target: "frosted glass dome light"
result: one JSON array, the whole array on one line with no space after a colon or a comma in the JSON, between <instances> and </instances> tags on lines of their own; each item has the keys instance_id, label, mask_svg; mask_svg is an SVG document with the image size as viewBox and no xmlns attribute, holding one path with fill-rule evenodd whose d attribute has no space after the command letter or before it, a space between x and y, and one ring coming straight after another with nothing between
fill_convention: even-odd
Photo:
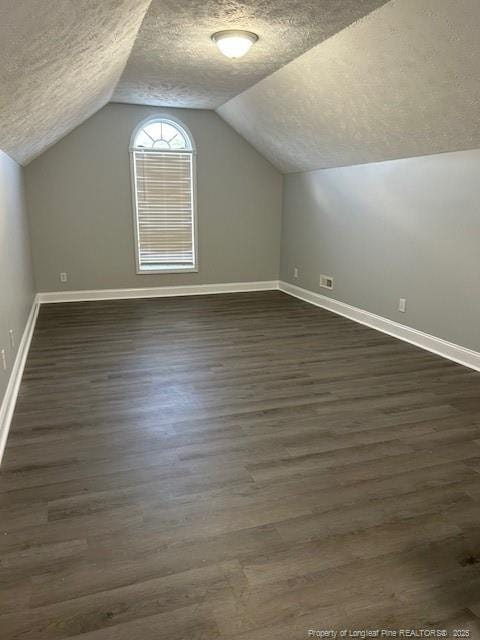
<instances>
[{"instance_id":1,"label":"frosted glass dome light","mask_svg":"<svg viewBox=\"0 0 480 640\"><path fill-rule=\"evenodd\" d=\"M230 58L234 59L243 57L250 49L253 44L258 40L258 36L254 33L240 30L226 30L217 32L212 35L212 39L216 44L221 53Z\"/></svg>"}]
</instances>

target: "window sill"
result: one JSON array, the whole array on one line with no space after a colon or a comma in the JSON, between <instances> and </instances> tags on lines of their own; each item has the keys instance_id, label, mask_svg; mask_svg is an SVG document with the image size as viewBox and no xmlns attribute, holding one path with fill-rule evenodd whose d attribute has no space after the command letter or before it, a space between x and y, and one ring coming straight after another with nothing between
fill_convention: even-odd
<instances>
[{"instance_id":1,"label":"window sill","mask_svg":"<svg viewBox=\"0 0 480 640\"><path fill-rule=\"evenodd\" d=\"M137 274L141 275L160 274L183 273L191 273L198 272L198 267L194 265L153 265L149 266L145 266L138 268L137 266Z\"/></svg>"}]
</instances>

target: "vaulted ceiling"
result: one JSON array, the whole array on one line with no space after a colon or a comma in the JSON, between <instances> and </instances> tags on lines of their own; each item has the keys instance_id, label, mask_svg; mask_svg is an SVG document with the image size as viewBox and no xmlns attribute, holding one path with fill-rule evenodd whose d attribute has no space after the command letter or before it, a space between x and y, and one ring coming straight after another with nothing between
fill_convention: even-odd
<instances>
[{"instance_id":1,"label":"vaulted ceiling","mask_svg":"<svg viewBox=\"0 0 480 640\"><path fill-rule=\"evenodd\" d=\"M282 66L310 48L341 30L384 3L385 0L153 0L141 28L124 72L113 97L114 101L141 104L212 109L217 107ZM224 29L243 29L259 34L259 39L246 58L231 61L220 54L211 39L212 33Z\"/></svg>"},{"instance_id":2,"label":"vaulted ceiling","mask_svg":"<svg viewBox=\"0 0 480 640\"><path fill-rule=\"evenodd\" d=\"M141 104L214 109L282 171L289 172L480 147L480 74L477 62L480 56L480 0L212 0L0 0L0 148L25 165L111 100ZM222 57L209 38L213 32L227 28L240 28L258 32L260 39L245 58L235 61Z\"/></svg>"},{"instance_id":3,"label":"vaulted ceiling","mask_svg":"<svg viewBox=\"0 0 480 640\"><path fill-rule=\"evenodd\" d=\"M200 108L214 108L245 89L309 48L351 23L387 0L378 0L203 0L0 0L0 148L24 165L106 104L112 97L116 101ZM237 61L228 60L219 53L210 38L212 32L227 28L253 29L261 38L247 57Z\"/></svg>"},{"instance_id":4,"label":"vaulted ceiling","mask_svg":"<svg viewBox=\"0 0 480 640\"><path fill-rule=\"evenodd\" d=\"M219 114L283 172L290 172L378 161L480 147L480 4L479 0L392 0L368 16L315 47L221 107Z\"/></svg>"},{"instance_id":5,"label":"vaulted ceiling","mask_svg":"<svg viewBox=\"0 0 480 640\"><path fill-rule=\"evenodd\" d=\"M21 163L25 163L41 153L108 102L123 70L150 0L0 0L0 148Z\"/></svg>"}]
</instances>

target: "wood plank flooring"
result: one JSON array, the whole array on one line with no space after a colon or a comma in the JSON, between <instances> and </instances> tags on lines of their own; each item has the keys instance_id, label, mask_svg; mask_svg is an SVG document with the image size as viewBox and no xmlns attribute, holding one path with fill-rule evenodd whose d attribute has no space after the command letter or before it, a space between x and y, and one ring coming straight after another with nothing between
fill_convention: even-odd
<instances>
[{"instance_id":1,"label":"wood plank flooring","mask_svg":"<svg viewBox=\"0 0 480 640\"><path fill-rule=\"evenodd\" d=\"M41 307L0 477L0 639L14 640L294 640L313 637L308 630L423 629L469 629L471 638L480 638L480 374L277 292L48 305Z\"/></svg>"}]
</instances>

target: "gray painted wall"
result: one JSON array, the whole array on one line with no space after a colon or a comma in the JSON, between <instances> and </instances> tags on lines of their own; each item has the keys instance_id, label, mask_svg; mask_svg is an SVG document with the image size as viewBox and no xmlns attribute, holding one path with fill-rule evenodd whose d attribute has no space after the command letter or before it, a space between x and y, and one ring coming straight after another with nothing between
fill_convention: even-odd
<instances>
[{"instance_id":1,"label":"gray painted wall","mask_svg":"<svg viewBox=\"0 0 480 640\"><path fill-rule=\"evenodd\" d=\"M0 349L6 349L8 370L4 371L0 366L0 404L6 390L12 367L34 297L34 287L27 219L25 205L22 168L6 154L0 151L0 311ZM9 329L13 329L15 337L15 349L10 346Z\"/></svg>"},{"instance_id":2,"label":"gray painted wall","mask_svg":"<svg viewBox=\"0 0 480 640\"><path fill-rule=\"evenodd\" d=\"M48 291L162 286L279 279L282 175L212 111L169 109L131 105L109 104L28 166L26 170L27 193L36 281L39 291ZM194 136L197 149L197 181L199 234L199 272L188 274L135 274L135 267L130 169L128 147L133 129L144 119L156 113L171 114L185 123ZM68 283L60 284L59 273L68 271Z\"/></svg>"},{"instance_id":3,"label":"gray painted wall","mask_svg":"<svg viewBox=\"0 0 480 640\"><path fill-rule=\"evenodd\" d=\"M281 279L475 350L480 350L480 150L475 150L288 175L285 179L282 237ZM318 286L319 273L334 276L335 289L332 293ZM407 313L397 312L399 297L407 297ZM295 265L299 270L298 280L292 276Z\"/></svg>"}]
</instances>

